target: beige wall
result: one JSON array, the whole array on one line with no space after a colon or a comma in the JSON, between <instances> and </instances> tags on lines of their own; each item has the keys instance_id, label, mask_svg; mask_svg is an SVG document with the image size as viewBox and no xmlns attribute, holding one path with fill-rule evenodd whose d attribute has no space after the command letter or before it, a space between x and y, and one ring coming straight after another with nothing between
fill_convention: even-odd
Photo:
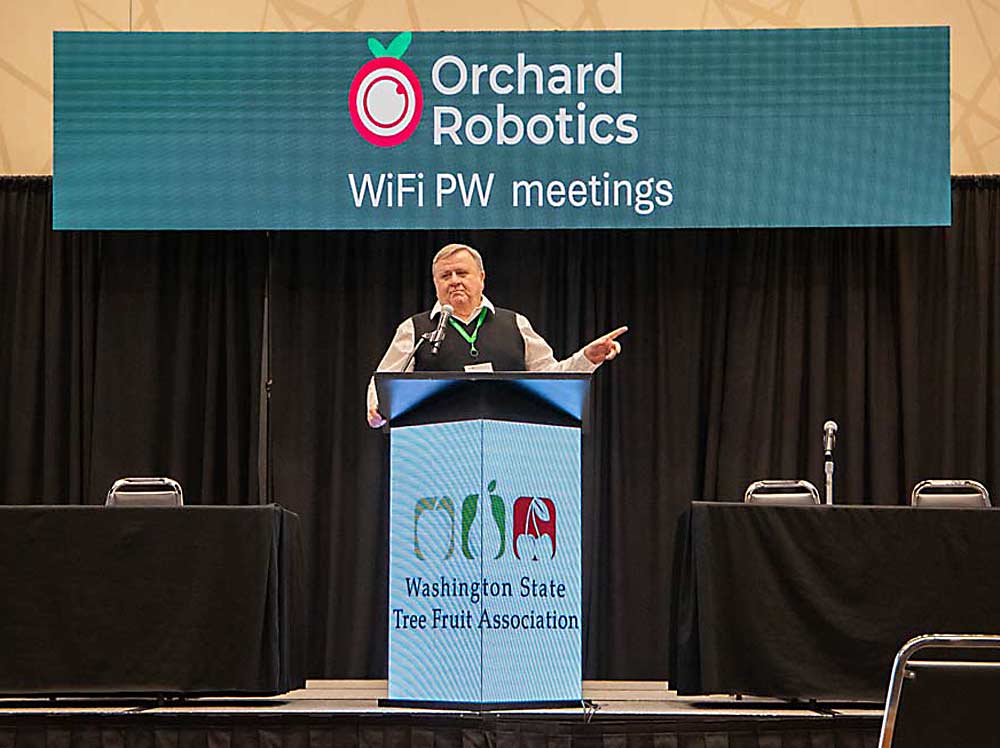
<instances>
[{"instance_id":1,"label":"beige wall","mask_svg":"<svg viewBox=\"0 0 1000 748\"><path fill-rule=\"evenodd\" d=\"M686 3L661 0L495 0L488 2L449 0L0 0L0 174L50 174L52 170L52 88L51 31L56 30L298 30L637 29L673 29L924 25L951 26L952 118L952 174L1000 173L1000 0L711 0L690 0Z\"/></svg>"}]
</instances>

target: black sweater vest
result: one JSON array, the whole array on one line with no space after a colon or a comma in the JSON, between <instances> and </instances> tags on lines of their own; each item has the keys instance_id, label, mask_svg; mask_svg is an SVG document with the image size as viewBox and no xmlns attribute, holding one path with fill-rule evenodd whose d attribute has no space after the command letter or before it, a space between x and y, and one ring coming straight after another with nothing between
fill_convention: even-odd
<instances>
[{"instance_id":1,"label":"black sweater vest","mask_svg":"<svg viewBox=\"0 0 1000 748\"><path fill-rule=\"evenodd\" d=\"M424 343L416 354L415 371L462 371L468 365L491 363L494 371L525 371L525 357L524 340L516 321L516 313L497 307L495 313L488 311L476 339L475 345L479 356L472 357L470 350L470 345L449 322L445 329L446 335L436 356L431 354L431 344ZM438 317L431 318L427 311L411 317L417 339L424 333L433 332L437 325ZM475 332L478 315L466 326L456 317L451 318L464 327L470 336Z\"/></svg>"}]
</instances>

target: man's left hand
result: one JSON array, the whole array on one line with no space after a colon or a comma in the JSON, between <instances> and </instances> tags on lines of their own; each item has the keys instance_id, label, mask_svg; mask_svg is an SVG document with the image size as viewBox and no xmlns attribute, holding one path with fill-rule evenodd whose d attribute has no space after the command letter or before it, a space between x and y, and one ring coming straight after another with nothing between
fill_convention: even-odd
<instances>
[{"instance_id":1,"label":"man's left hand","mask_svg":"<svg viewBox=\"0 0 1000 748\"><path fill-rule=\"evenodd\" d=\"M604 335L587 345L584 349L584 354L589 361L595 365L614 359L621 351L621 345L616 339L628 330L628 326L622 326Z\"/></svg>"}]
</instances>

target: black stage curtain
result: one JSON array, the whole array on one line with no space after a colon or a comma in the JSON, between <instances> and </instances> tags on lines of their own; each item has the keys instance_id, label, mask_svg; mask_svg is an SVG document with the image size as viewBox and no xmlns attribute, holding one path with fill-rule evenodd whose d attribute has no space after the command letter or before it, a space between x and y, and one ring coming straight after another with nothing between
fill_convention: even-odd
<instances>
[{"instance_id":1,"label":"black stage curtain","mask_svg":"<svg viewBox=\"0 0 1000 748\"><path fill-rule=\"evenodd\" d=\"M267 261L266 237L260 233L139 232L98 235L101 247L94 385L93 453L90 497L99 499L115 479L124 475L169 475L181 482L188 503L221 504L253 504L261 502L258 471L264 299Z\"/></svg>"},{"instance_id":2,"label":"black stage curtain","mask_svg":"<svg viewBox=\"0 0 1000 748\"><path fill-rule=\"evenodd\" d=\"M100 503L114 479L127 475L169 475L182 482L187 503L260 503L258 468L262 328L267 249L264 234L189 232L52 232L51 178L0 178L0 501L7 504L44 503Z\"/></svg>"},{"instance_id":3,"label":"black stage curtain","mask_svg":"<svg viewBox=\"0 0 1000 748\"><path fill-rule=\"evenodd\" d=\"M0 501L7 503L81 503L89 490L99 251L99 242L95 237L77 233L59 233L51 231L51 180L42 178L0 178Z\"/></svg>"},{"instance_id":4,"label":"black stage curtain","mask_svg":"<svg viewBox=\"0 0 1000 748\"><path fill-rule=\"evenodd\" d=\"M997 391L1000 321L994 288L1000 280L1000 177L954 179L952 228L625 231L327 232L250 233L54 234L48 231L50 181L0 180L1 290L0 434L4 500L95 501L114 475L146 470L177 475L198 501L256 502L258 399L265 276L270 278L273 498L302 515L310 573L310 676L377 677L385 675L385 438L364 425L364 388L398 321L433 302L428 266L434 251L449 240L465 241L484 251L488 293L497 304L524 312L562 355L619 324L629 324L623 357L598 371L592 434L585 445L585 677L664 678L675 521L691 499L738 499L751 479L801 476L823 485L820 427L828 417L839 421L837 501L847 503L903 503L913 482L926 477L971 476L1000 491Z\"/></svg>"}]
</instances>

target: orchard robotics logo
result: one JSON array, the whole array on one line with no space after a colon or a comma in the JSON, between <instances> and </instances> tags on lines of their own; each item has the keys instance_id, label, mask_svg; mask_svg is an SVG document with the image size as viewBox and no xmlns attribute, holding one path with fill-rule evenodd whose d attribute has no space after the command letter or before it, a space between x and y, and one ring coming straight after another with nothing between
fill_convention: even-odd
<instances>
[{"instance_id":1,"label":"orchard robotics logo","mask_svg":"<svg viewBox=\"0 0 1000 748\"><path fill-rule=\"evenodd\" d=\"M409 31L395 36L387 48L372 36L368 40L368 46L375 58L367 62L359 69L352 82L349 94L349 109L355 129L367 142L380 147L393 147L406 141L416 129L422 112L423 98L421 85L413 70L400 59L411 43L412 35Z\"/></svg>"}]
</instances>

